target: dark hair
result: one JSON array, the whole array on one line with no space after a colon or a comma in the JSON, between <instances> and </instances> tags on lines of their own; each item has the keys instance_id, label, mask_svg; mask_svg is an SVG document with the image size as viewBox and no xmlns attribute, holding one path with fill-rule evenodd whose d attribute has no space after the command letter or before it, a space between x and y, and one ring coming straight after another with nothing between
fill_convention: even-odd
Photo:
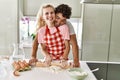
<instances>
[{"instance_id":1,"label":"dark hair","mask_svg":"<svg viewBox=\"0 0 120 80\"><path fill-rule=\"evenodd\" d=\"M72 8L65 4L62 4L58 6L55 8L55 13L62 13L63 17L67 17L65 18L69 19L72 13L72 11L71 13Z\"/></svg>"}]
</instances>

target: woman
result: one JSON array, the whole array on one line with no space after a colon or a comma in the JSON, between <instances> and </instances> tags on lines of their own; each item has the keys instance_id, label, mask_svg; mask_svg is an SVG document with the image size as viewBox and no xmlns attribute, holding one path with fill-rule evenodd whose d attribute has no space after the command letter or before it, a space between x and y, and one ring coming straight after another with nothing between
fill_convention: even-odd
<instances>
[{"instance_id":1,"label":"woman","mask_svg":"<svg viewBox=\"0 0 120 80\"><path fill-rule=\"evenodd\" d=\"M45 60L47 64L51 64L49 63L53 60L63 60L63 61L68 59L69 50L70 48L69 41L70 39L68 26L65 24L61 26L58 27L54 25L55 17L55 13L54 8L53 6L48 4L48 5L43 6L39 11L37 18L38 16L38 24L37 22L39 29L37 34L38 40L38 42L41 46L43 53L45 57Z\"/></svg>"}]
</instances>

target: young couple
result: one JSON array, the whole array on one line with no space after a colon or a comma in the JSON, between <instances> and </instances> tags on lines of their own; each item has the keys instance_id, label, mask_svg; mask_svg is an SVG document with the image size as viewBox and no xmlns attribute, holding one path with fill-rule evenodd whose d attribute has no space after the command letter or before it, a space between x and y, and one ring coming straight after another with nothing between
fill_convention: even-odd
<instances>
[{"instance_id":1,"label":"young couple","mask_svg":"<svg viewBox=\"0 0 120 80\"><path fill-rule=\"evenodd\" d=\"M32 58L30 59L30 63L33 63L37 61L37 55L36 57L37 53L37 52L38 47L39 43L42 49L42 52L45 57L45 61L49 64L52 60L61 60L65 61L68 60L68 56L70 48L70 44L72 45L73 61L73 67L78 67L80 66L79 59L79 54L77 42L75 33L73 27L66 19L69 19L71 15L71 7L67 6L69 5L63 4L59 5L58 7L54 8L52 5L48 4L49 5L42 6L42 7L39 11L37 15L37 28L38 26L37 34L34 40L32 50Z\"/></svg>"}]
</instances>

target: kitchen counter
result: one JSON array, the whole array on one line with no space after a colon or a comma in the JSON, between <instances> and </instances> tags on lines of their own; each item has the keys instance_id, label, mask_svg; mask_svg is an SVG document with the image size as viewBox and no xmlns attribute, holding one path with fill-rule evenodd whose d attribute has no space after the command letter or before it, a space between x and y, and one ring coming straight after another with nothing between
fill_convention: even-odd
<instances>
[{"instance_id":1,"label":"kitchen counter","mask_svg":"<svg viewBox=\"0 0 120 80\"><path fill-rule=\"evenodd\" d=\"M8 67L8 65L4 68L6 69L4 70L8 70L6 76L3 78L0 77L0 80L73 80L67 73L66 71L56 72L58 73L53 72L45 71L40 68L41 67L35 67L33 68L29 71L20 72L20 76L17 77L13 75L13 74L10 68L9 69L7 68L6 67ZM85 61L81 61L80 64L81 62L81 68L88 73L88 76L83 80L98 80L96 78L91 71ZM1 72L0 74L1 76Z\"/></svg>"}]
</instances>

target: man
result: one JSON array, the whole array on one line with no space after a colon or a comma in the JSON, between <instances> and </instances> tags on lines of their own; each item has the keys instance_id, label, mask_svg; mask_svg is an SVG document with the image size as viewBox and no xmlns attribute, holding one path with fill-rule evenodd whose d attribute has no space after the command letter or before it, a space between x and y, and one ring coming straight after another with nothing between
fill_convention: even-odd
<instances>
[{"instance_id":1,"label":"man","mask_svg":"<svg viewBox=\"0 0 120 80\"><path fill-rule=\"evenodd\" d=\"M67 6L69 5L62 4L60 5L59 6L55 8L56 18L55 25L58 26L65 24L67 24L69 26L70 30L70 43L72 46L73 60L73 67L79 67L80 66L79 61L79 52L76 38L76 34L75 33L72 25L70 25L72 24L68 22L67 19L69 19L71 15L71 7ZM33 43L32 52L32 60L31 58L30 62L36 62L37 61L36 56L37 51L38 47L38 43L37 36L36 36Z\"/></svg>"},{"instance_id":2,"label":"man","mask_svg":"<svg viewBox=\"0 0 120 80\"><path fill-rule=\"evenodd\" d=\"M73 64L74 67L79 67L80 66L79 63L79 51L76 38L76 35L74 31L73 27L70 22L69 22L65 19L69 19L71 15L71 7L69 7L69 6L65 4L62 4L58 6L55 8L56 18L56 22L54 23L58 26L62 25L66 23L69 27L70 31L70 42L72 46L73 60L74 61Z\"/></svg>"}]
</instances>

